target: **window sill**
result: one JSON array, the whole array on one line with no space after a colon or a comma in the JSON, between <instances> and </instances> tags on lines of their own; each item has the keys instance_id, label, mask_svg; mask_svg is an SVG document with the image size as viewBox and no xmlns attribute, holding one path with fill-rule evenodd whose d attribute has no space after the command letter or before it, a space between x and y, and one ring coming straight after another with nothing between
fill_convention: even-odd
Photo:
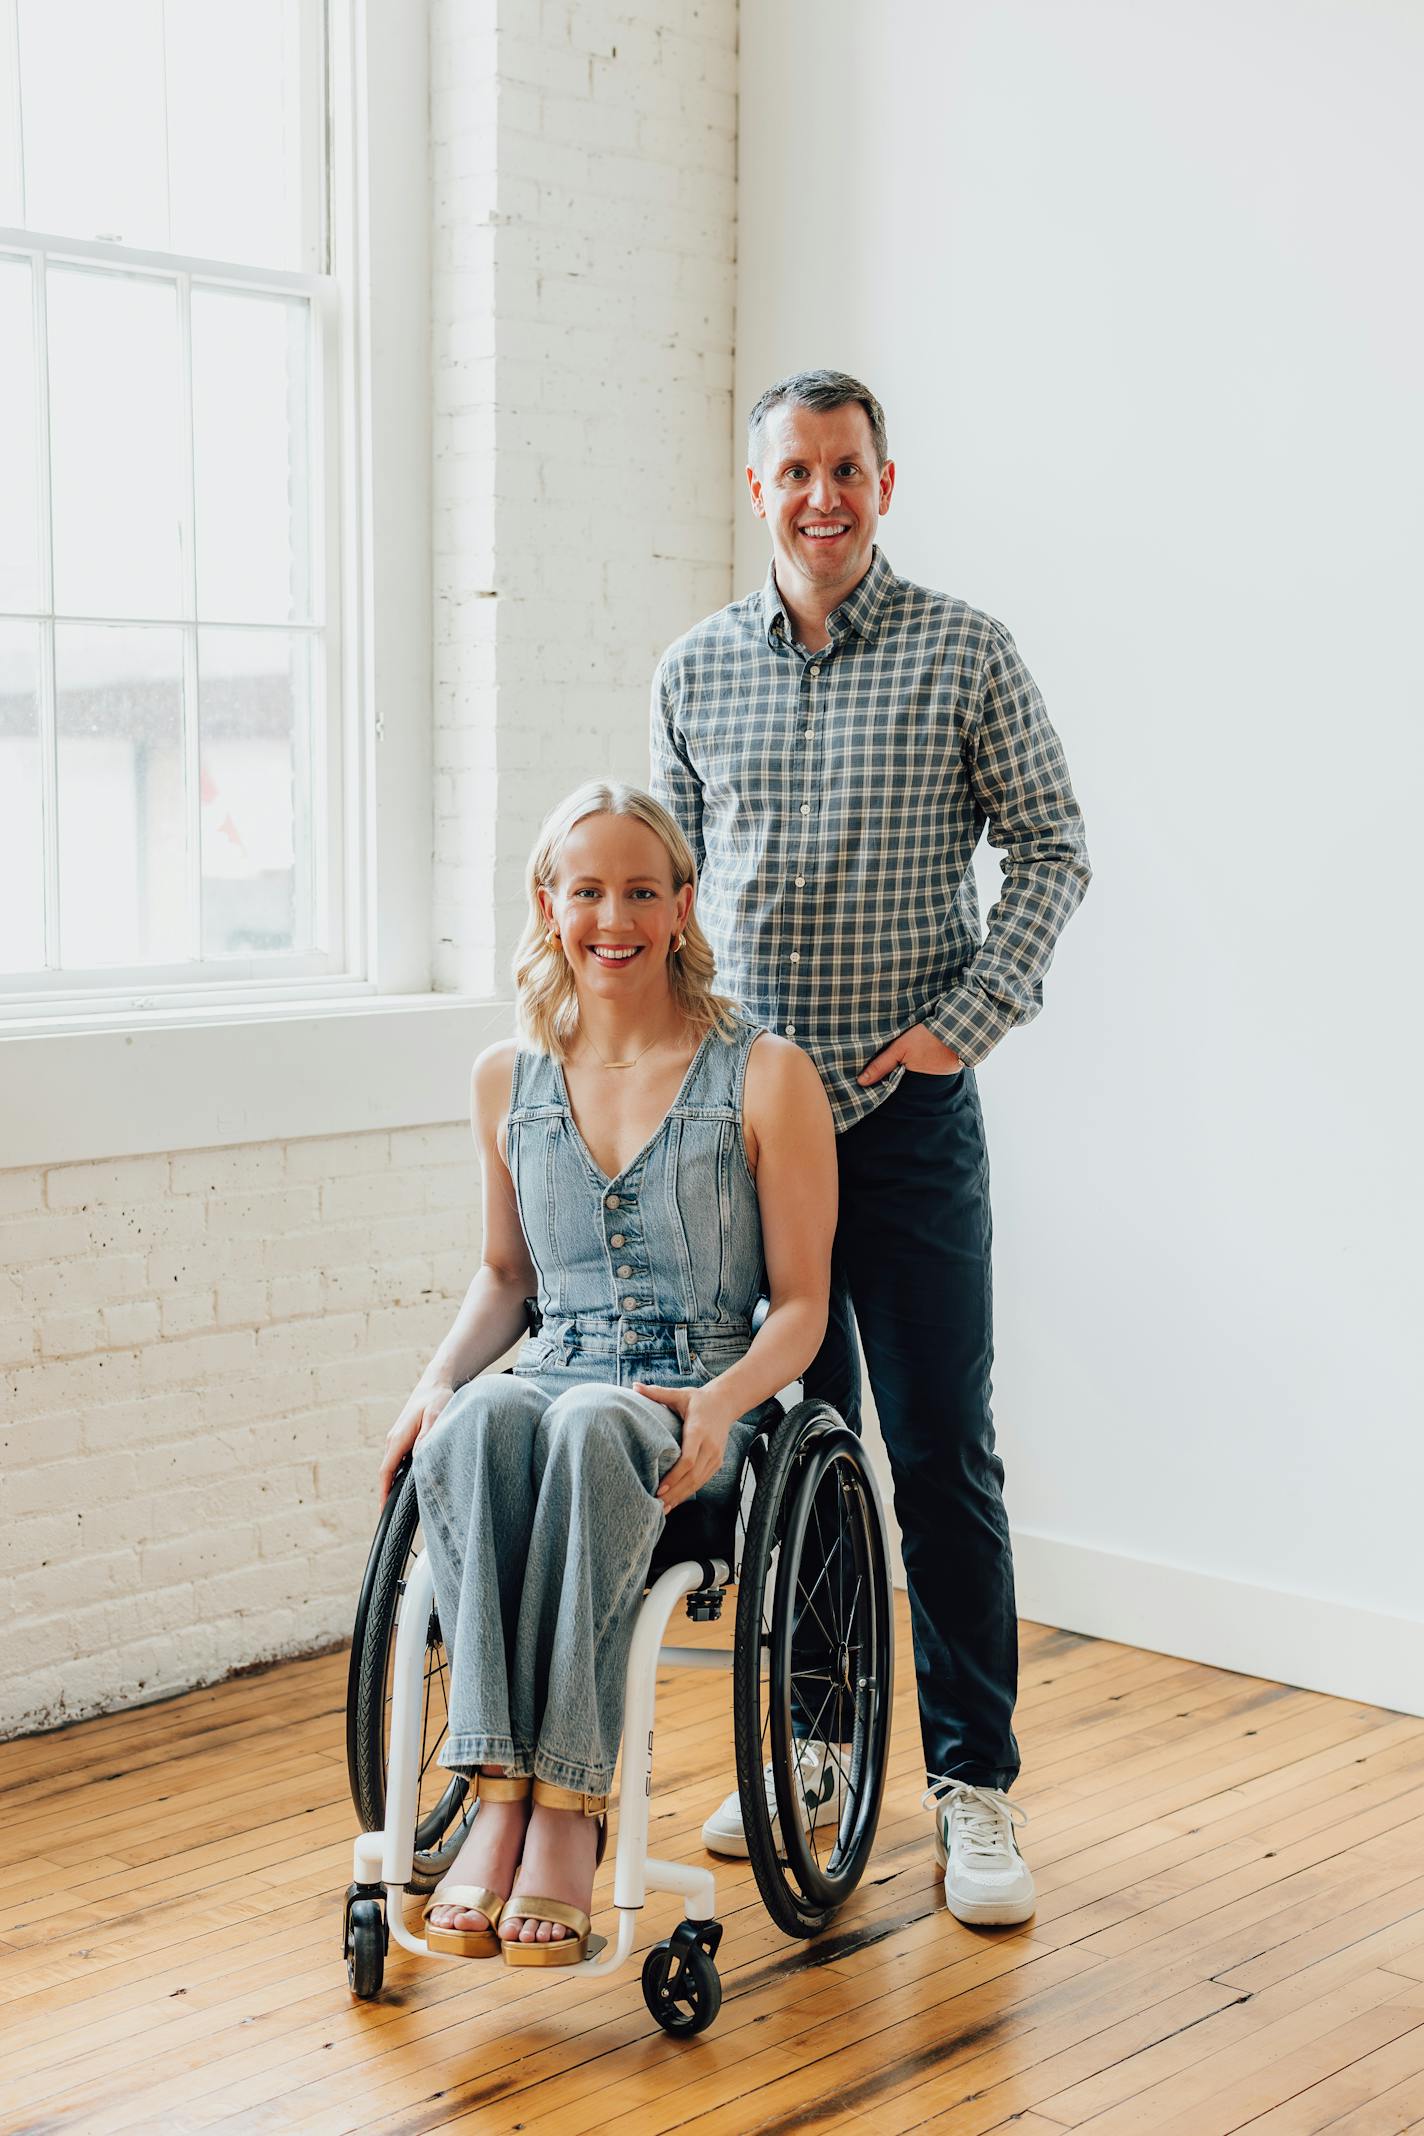
<instances>
[{"instance_id":1,"label":"window sill","mask_svg":"<svg viewBox=\"0 0 1424 2136\"><path fill-rule=\"evenodd\" d=\"M54 1019L0 1036L0 1170L448 1122L466 1117L471 1060L482 1048L514 1031L513 1005L443 994L296 1002L220 1010L162 1010L67 1024Z\"/></svg>"}]
</instances>

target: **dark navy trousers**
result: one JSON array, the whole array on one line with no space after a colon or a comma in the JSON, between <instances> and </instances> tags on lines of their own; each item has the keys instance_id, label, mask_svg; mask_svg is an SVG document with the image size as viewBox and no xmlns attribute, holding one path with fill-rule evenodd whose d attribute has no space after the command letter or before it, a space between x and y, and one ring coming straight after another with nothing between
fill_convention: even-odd
<instances>
[{"instance_id":1,"label":"dark navy trousers","mask_svg":"<svg viewBox=\"0 0 1424 2136\"><path fill-rule=\"evenodd\" d=\"M906 1074L888 1100L838 1137L840 1205L833 1260L830 1325L821 1351L804 1378L805 1395L828 1401L859 1431L861 1378L854 1331L858 1330L892 1473L908 1588L926 1773L1007 1789L1021 1764L1011 1724L1017 1689L1018 1644L1011 1548L991 1413L992 1307L989 1177L981 1111L972 1070L951 1076Z\"/></svg>"}]
</instances>

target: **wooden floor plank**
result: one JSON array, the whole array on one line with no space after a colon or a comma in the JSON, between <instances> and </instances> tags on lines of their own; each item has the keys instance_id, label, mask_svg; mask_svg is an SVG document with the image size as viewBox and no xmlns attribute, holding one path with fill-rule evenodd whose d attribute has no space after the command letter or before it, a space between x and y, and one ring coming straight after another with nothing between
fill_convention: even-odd
<instances>
[{"instance_id":1,"label":"wooden floor plank","mask_svg":"<svg viewBox=\"0 0 1424 2136\"><path fill-rule=\"evenodd\" d=\"M0 1750L0 1986L7 2046L0 2068L0 2127L192 2136L211 2129L356 2136L458 2128L479 2136L649 2136L864 2128L1051 2136L1073 2126L1132 2129L1386 2132L1410 2126L1424 2063L1424 1722L1103 1641L1025 1625L1019 1718L1040 1912L1026 1931L970 1932L947 1916L929 1846L904 1599L896 1622L900 1693L878 1846L867 1880L823 1939L791 1944L767 1920L747 1864L717 1864L724 2005L716 2027L692 2043L666 2038L647 2018L633 1968L603 1984L392 1955L381 2000L354 2004L336 1946L354 1825L343 1767L344 1654L317 1657ZM733 1782L729 1686L699 1673L669 1671L660 1681L652 1844L671 1859L700 1862L699 1824ZM729 1645L732 1613L721 1625L678 1628L682 1644ZM648 1907L643 1946L677 1919L665 1898Z\"/></svg>"}]
</instances>

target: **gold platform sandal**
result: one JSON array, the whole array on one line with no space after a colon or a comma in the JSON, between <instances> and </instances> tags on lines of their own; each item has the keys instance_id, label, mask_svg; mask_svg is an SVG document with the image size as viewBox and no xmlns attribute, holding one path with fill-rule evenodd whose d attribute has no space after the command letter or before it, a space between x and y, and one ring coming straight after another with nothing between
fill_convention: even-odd
<instances>
[{"instance_id":1,"label":"gold platform sandal","mask_svg":"<svg viewBox=\"0 0 1424 2136\"><path fill-rule=\"evenodd\" d=\"M486 1959L497 1956L502 1944L496 1930L507 1899L485 1887L443 1883L432 1892L424 1905L422 1921L427 1949L461 1958ZM515 1801L529 1798L532 1784L530 1776L508 1777L477 1773L469 1778L467 1802L479 1799L490 1801ZM429 1919L432 1909L449 1905L485 1914L489 1925L483 1930L458 1929L448 1926L431 1926Z\"/></svg>"},{"instance_id":2,"label":"gold platform sandal","mask_svg":"<svg viewBox=\"0 0 1424 2136\"><path fill-rule=\"evenodd\" d=\"M500 1939L507 1966L570 1966L605 1949L607 1939L591 1933L590 1916L573 1906L541 1896L519 1894L518 1918L556 1922L573 1932L559 1941L523 1943L517 1940ZM580 1794L537 1779L533 1783L533 1803L556 1810L575 1811L600 1819L595 1864L596 1869L603 1860L607 1839L607 1796ZM512 1895L505 1907L514 1905Z\"/></svg>"}]
</instances>

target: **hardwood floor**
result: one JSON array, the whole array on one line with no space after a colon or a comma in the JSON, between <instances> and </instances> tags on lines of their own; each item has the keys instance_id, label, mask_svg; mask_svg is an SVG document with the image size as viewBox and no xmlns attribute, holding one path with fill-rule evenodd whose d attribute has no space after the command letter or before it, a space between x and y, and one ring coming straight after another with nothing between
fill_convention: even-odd
<instances>
[{"instance_id":1,"label":"hardwood floor","mask_svg":"<svg viewBox=\"0 0 1424 2136\"><path fill-rule=\"evenodd\" d=\"M863 1887L819 1942L793 1945L769 1924L745 1864L718 1865L724 2009L707 2035L682 2043L658 2033L642 2005L636 1963L605 1984L391 1955L380 2001L353 2003L337 1945L354 1826L343 1769L344 1655L285 1665L168 1703L1 1748L0 2127L7 2131L367 2131L692 2132L704 2136L838 2129L1054 2132L1372 2136L1424 2126L1424 1721L1026 1624L1020 1726L1039 1913L1024 1930L971 1932L946 1915L928 1840L902 1597L898 1725L877 1853ZM653 1850L699 1860L698 1825L731 1781L730 1686L701 1672L671 1672L660 1683ZM675 1901L651 1903L640 1949L674 1924ZM673 1633L726 1644L728 1624Z\"/></svg>"}]
</instances>

